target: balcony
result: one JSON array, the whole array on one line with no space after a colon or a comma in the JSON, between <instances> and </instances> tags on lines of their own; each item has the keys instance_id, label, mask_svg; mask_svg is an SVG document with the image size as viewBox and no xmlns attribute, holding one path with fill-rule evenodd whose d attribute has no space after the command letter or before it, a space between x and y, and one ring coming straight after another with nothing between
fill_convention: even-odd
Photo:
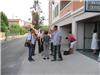
<instances>
[{"instance_id":1,"label":"balcony","mask_svg":"<svg viewBox=\"0 0 100 75\"><path fill-rule=\"evenodd\" d=\"M71 2L70 0L61 0L60 5L60 10L62 10L67 4Z\"/></svg>"},{"instance_id":2,"label":"balcony","mask_svg":"<svg viewBox=\"0 0 100 75\"><path fill-rule=\"evenodd\" d=\"M69 1L61 1L60 4L60 16L64 16L64 15L72 10L72 4L71 0L67 0Z\"/></svg>"},{"instance_id":3,"label":"balcony","mask_svg":"<svg viewBox=\"0 0 100 75\"><path fill-rule=\"evenodd\" d=\"M61 0L60 5L60 17L61 17L68 13L69 12L73 12L77 10L83 6L84 6L84 0L79 0L81 1L75 0L76 1L66 0Z\"/></svg>"}]
</instances>

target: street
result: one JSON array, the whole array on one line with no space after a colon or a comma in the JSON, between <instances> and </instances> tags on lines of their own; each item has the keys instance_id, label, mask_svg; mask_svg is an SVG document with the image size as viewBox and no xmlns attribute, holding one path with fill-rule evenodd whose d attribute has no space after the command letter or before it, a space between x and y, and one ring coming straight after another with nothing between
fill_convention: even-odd
<instances>
[{"instance_id":1,"label":"street","mask_svg":"<svg viewBox=\"0 0 100 75\"><path fill-rule=\"evenodd\" d=\"M28 56L28 49L24 47L25 38L19 38L21 39L16 39L10 42L8 42L2 45L1 58L1 64L2 62L1 67L2 75L100 75L100 63L79 53L80 52L75 51L75 53L71 55L63 56L63 61L59 61L51 62L52 56L50 56L50 60L43 60L43 56L40 55L42 54L38 54L38 49L36 45L36 55L32 57L35 59L35 62L30 62L27 60ZM66 46L62 47L62 50L66 49L65 48L65 47Z\"/></svg>"},{"instance_id":2,"label":"street","mask_svg":"<svg viewBox=\"0 0 100 75\"><path fill-rule=\"evenodd\" d=\"M6 43L2 44L2 48L1 55L2 59L1 57L2 63L1 61L2 65L2 74L6 75L8 72L8 75L12 75L9 73L12 73L13 71L14 75L17 74L18 71L20 67L21 63L21 58L25 52L25 48L23 46L25 45L21 44L24 42L24 39L16 39L11 41L10 41Z\"/></svg>"}]
</instances>

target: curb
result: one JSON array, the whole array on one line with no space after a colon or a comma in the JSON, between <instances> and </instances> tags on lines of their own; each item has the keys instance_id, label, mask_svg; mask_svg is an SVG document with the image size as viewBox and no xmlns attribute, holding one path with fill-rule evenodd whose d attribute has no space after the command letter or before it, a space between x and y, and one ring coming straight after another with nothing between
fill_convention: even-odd
<instances>
[{"instance_id":1,"label":"curb","mask_svg":"<svg viewBox=\"0 0 100 75\"><path fill-rule=\"evenodd\" d=\"M11 36L8 37L7 40L3 39L4 40L0 40L1 43L5 43L10 41L13 40L27 36L25 35L27 34L23 35Z\"/></svg>"}]
</instances>

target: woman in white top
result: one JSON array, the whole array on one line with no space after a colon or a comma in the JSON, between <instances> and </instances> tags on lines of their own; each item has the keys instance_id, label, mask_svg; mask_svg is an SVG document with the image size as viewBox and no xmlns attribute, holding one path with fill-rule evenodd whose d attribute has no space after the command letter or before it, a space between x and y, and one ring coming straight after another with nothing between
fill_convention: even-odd
<instances>
[{"instance_id":1,"label":"woman in white top","mask_svg":"<svg viewBox=\"0 0 100 75\"><path fill-rule=\"evenodd\" d=\"M96 53L96 51L98 48L97 35L97 31L95 29L92 36L91 49L92 49L94 54Z\"/></svg>"}]
</instances>

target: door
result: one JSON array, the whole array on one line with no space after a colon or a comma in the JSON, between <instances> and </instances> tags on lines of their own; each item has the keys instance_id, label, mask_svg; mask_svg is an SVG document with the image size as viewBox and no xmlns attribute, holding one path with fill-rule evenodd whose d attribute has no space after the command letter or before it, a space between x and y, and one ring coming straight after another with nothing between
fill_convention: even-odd
<instances>
[{"instance_id":1,"label":"door","mask_svg":"<svg viewBox=\"0 0 100 75\"><path fill-rule=\"evenodd\" d=\"M91 23L87 23L86 25L85 23L84 30L84 49L91 49L91 44L92 38L92 34L95 27L95 24Z\"/></svg>"}]
</instances>

